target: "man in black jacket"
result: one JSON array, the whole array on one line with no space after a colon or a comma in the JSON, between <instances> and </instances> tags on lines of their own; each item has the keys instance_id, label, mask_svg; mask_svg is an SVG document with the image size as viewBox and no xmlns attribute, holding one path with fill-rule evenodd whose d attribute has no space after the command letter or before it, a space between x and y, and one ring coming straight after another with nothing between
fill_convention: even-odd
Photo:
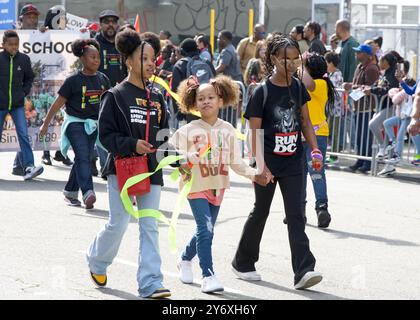
<instances>
[{"instance_id":1,"label":"man in black jacket","mask_svg":"<svg viewBox=\"0 0 420 320\"><path fill-rule=\"evenodd\" d=\"M31 145L29 139L24 104L25 97L30 93L34 77L31 64L30 58L26 55L18 51L19 45L19 38L17 33L13 30L9 30L4 33L3 40L3 50L0 54L0 137L2 133L4 120L7 114L11 115L15 125L20 147L22 152L23 164L25 171L24 180L29 180L41 174L44 171L42 166L34 167L34 158Z\"/></svg>"}]
</instances>

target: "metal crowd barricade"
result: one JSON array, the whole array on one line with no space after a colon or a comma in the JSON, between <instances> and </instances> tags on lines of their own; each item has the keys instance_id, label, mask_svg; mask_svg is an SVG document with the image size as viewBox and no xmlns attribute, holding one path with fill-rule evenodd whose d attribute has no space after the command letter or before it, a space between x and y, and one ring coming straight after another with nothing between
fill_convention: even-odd
<instances>
[{"instance_id":1,"label":"metal crowd barricade","mask_svg":"<svg viewBox=\"0 0 420 320\"><path fill-rule=\"evenodd\" d=\"M328 155L358 160L371 161L371 175L377 175L379 171L380 165L387 163L387 160L379 161L376 156L380 147L384 147L388 144L389 138L384 130L383 123L381 125L381 134L385 142L381 146L370 130L369 125L370 122L378 112L382 110L381 107L385 105L386 115L386 119L395 115L395 108L388 96L384 95L379 97L373 94L364 97L357 101L353 101L344 90L338 89L343 101L341 115L330 116L328 121L329 123L330 131ZM410 139L403 149L402 159L398 166L408 166L415 153L413 144ZM385 156L390 158L392 150ZM394 128L395 136L397 136L397 128Z\"/></svg>"}]
</instances>

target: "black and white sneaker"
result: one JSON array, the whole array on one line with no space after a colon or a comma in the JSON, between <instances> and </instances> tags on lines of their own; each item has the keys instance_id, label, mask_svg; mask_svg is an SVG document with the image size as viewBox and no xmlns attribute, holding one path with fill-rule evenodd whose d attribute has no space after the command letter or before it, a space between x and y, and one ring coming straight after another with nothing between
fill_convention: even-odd
<instances>
[{"instance_id":1,"label":"black and white sneaker","mask_svg":"<svg viewBox=\"0 0 420 320\"><path fill-rule=\"evenodd\" d=\"M395 166L391 164L386 164L381 172L378 173L378 176L381 177L388 177L393 175L394 173L395 175L396 170Z\"/></svg>"},{"instance_id":2,"label":"black and white sneaker","mask_svg":"<svg viewBox=\"0 0 420 320\"><path fill-rule=\"evenodd\" d=\"M24 179L25 181L30 180L38 176L43 173L44 169L42 166L34 167L36 166L26 167L25 172Z\"/></svg>"},{"instance_id":3,"label":"black and white sneaker","mask_svg":"<svg viewBox=\"0 0 420 320\"><path fill-rule=\"evenodd\" d=\"M401 161L401 157L396 153L394 153L390 159L386 161L387 164L396 165Z\"/></svg>"}]
</instances>

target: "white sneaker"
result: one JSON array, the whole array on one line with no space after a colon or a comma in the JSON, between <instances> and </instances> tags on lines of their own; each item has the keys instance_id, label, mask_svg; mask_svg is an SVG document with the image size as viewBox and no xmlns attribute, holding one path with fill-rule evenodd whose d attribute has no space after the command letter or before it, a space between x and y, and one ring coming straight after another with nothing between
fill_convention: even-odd
<instances>
[{"instance_id":1,"label":"white sneaker","mask_svg":"<svg viewBox=\"0 0 420 320\"><path fill-rule=\"evenodd\" d=\"M301 290L309 288L321 282L323 278L321 273L313 271L309 271L311 272L307 272L302 278L294 287L297 290Z\"/></svg>"},{"instance_id":2,"label":"white sneaker","mask_svg":"<svg viewBox=\"0 0 420 320\"><path fill-rule=\"evenodd\" d=\"M261 281L262 279L261 275L256 271L246 272L240 272L238 271L233 267L232 266L232 270L235 275L241 279L247 281Z\"/></svg>"},{"instance_id":3,"label":"white sneaker","mask_svg":"<svg viewBox=\"0 0 420 320\"><path fill-rule=\"evenodd\" d=\"M181 282L185 284L189 284L193 283L193 279L192 262L190 261L186 261L179 258L177 262L177 267L179 271L179 278Z\"/></svg>"},{"instance_id":4,"label":"white sneaker","mask_svg":"<svg viewBox=\"0 0 420 320\"><path fill-rule=\"evenodd\" d=\"M385 177L390 176L396 172L395 166L391 164L386 164L383 169L383 170L378 173L378 176L383 177Z\"/></svg>"},{"instance_id":5,"label":"white sneaker","mask_svg":"<svg viewBox=\"0 0 420 320\"><path fill-rule=\"evenodd\" d=\"M34 167L36 166L26 167L25 172L24 179L25 181L30 180L38 176L43 173L44 169L42 166Z\"/></svg>"},{"instance_id":6,"label":"white sneaker","mask_svg":"<svg viewBox=\"0 0 420 320\"><path fill-rule=\"evenodd\" d=\"M201 290L204 293L209 293L220 292L224 291L224 287L223 286L218 280L215 275L211 275L213 276L205 277L203 278Z\"/></svg>"},{"instance_id":7,"label":"white sneaker","mask_svg":"<svg viewBox=\"0 0 420 320\"><path fill-rule=\"evenodd\" d=\"M384 158L385 152L385 148L383 147L379 147L379 150L377 154L376 155L376 159L378 160L382 160Z\"/></svg>"}]
</instances>

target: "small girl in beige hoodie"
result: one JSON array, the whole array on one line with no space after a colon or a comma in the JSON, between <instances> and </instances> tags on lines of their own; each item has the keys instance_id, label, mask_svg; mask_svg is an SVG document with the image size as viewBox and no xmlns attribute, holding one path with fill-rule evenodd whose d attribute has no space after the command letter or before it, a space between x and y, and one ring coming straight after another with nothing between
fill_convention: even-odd
<instances>
[{"instance_id":1,"label":"small girl in beige hoodie","mask_svg":"<svg viewBox=\"0 0 420 320\"><path fill-rule=\"evenodd\" d=\"M193 110L201 112L201 119L193 121L177 130L168 143L188 158L188 163L181 165L180 170L183 175L180 187L192 178L192 188L188 198L197 226L197 231L183 252L177 264L180 274L180 280L184 283L193 283L192 260L198 254L203 277L202 292L209 293L223 291L223 287L214 274L211 251L214 227L223 198L225 190L229 188L229 171L230 167L238 174L248 178L252 181L263 185L267 184L270 177L257 175L257 169L253 169L243 161L235 129L231 124L218 118L220 108L230 105L237 105L239 97L239 87L231 78L224 76L219 76L208 83L200 85L194 75L180 84L178 91L181 99L181 110L186 113Z\"/></svg>"}]
</instances>

